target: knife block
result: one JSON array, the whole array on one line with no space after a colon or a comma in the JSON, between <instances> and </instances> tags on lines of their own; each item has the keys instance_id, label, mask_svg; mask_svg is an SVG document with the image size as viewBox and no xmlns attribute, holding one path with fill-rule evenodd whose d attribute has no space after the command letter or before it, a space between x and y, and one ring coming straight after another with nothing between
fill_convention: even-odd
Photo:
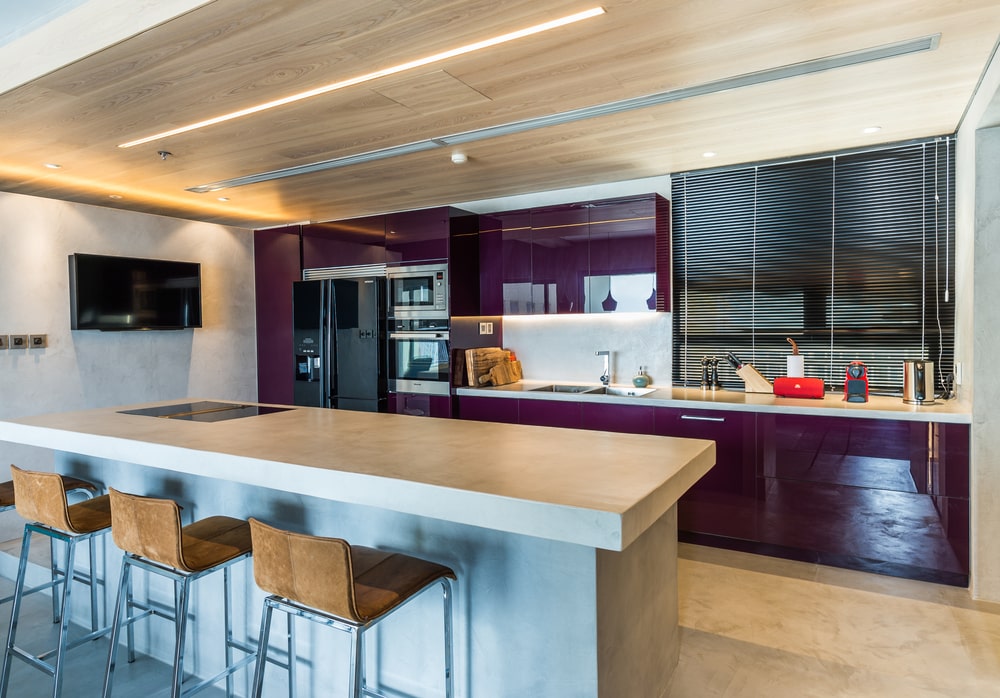
<instances>
[{"instance_id":1,"label":"knife block","mask_svg":"<svg viewBox=\"0 0 1000 698\"><path fill-rule=\"evenodd\" d=\"M745 382L745 392L752 393L773 393L773 388L770 382L758 371L750 364L743 364L740 368L736 369L736 373Z\"/></svg>"}]
</instances>

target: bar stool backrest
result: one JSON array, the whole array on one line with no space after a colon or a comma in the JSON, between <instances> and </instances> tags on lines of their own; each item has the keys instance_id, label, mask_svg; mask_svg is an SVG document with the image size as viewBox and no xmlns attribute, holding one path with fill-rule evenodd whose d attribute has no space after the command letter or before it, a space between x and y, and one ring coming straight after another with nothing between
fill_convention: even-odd
<instances>
[{"instance_id":1,"label":"bar stool backrest","mask_svg":"<svg viewBox=\"0 0 1000 698\"><path fill-rule=\"evenodd\" d=\"M365 621L357 611L350 546L344 539L319 537L281 530L250 518L253 549L255 581L262 590L280 597L321 610L338 617L358 622Z\"/></svg>"},{"instance_id":2,"label":"bar stool backrest","mask_svg":"<svg viewBox=\"0 0 1000 698\"><path fill-rule=\"evenodd\" d=\"M189 572L193 571L185 562L182 549L182 535L180 515L180 508L175 501L124 493L109 487L111 506L112 534L115 544L124 551Z\"/></svg>"},{"instance_id":3,"label":"bar stool backrest","mask_svg":"<svg viewBox=\"0 0 1000 698\"><path fill-rule=\"evenodd\" d=\"M79 533L74 527L70 519L65 491L61 476L55 473L22 470L16 466L10 465L15 495L15 507L19 515L29 521L35 521L60 530Z\"/></svg>"}]
</instances>

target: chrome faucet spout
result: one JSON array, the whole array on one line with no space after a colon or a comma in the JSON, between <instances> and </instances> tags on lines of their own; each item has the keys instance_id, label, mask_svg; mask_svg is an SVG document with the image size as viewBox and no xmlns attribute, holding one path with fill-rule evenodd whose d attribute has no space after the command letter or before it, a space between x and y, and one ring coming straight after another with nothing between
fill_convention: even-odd
<instances>
[{"instance_id":1,"label":"chrome faucet spout","mask_svg":"<svg viewBox=\"0 0 1000 698\"><path fill-rule=\"evenodd\" d=\"M595 355L603 357L603 372L600 378L601 383L605 386L610 385L610 351L604 350L606 351L597 351Z\"/></svg>"}]
</instances>

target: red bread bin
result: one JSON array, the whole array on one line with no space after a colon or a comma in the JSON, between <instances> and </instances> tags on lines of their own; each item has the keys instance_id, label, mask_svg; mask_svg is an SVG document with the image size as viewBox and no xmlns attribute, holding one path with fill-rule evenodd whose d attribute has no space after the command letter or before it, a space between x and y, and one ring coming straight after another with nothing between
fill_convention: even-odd
<instances>
[{"instance_id":1,"label":"red bread bin","mask_svg":"<svg viewBox=\"0 0 1000 698\"><path fill-rule=\"evenodd\" d=\"M773 389L774 395L781 397L810 398L823 398L825 393L824 381L820 378L800 377L775 377L773 384Z\"/></svg>"}]
</instances>

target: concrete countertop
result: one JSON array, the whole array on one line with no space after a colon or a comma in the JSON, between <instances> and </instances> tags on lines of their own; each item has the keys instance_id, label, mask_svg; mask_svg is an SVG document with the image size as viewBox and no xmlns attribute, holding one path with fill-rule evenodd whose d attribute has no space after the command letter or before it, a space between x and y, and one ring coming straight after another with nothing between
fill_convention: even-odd
<instances>
[{"instance_id":1,"label":"concrete countertop","mask_svg":"<svg viewBox=\"0 0 1000 698\"><path fill-rule=\"evenodd\" d=\"M640 397L627 397L534 391L535 388L556 383L563 385L575 385L571 380L567 382L525 380L503 386L479 388L466 387L457 389L457 395L504 398L515 398L661 406L674 408L726 410L877 419L971 424L971 407L957 400L940 401L933 405L907 405L898 397L871 395L868 403L846 403L840 393L827 393L823 399L783 398L768 394L726 390L703 390L696 388L658 388L651 393ZM624 384L619 387L632 387Z\"/></svg>"},{"instance_id":2,"label":"concrete countertop","mask_svg":"<svg viewBox=\"0 0 1000 698\"><path fill-rule=\"evenodd\" d=\"M204 423L127 414L120 411L181 402L166 402L53 414L0 421L0 440L193 474L609 550L622 550L661 517L715 463L715 443L710 441L368 413L306 407L226 421Z\"/></svg>"}]
</instances>

